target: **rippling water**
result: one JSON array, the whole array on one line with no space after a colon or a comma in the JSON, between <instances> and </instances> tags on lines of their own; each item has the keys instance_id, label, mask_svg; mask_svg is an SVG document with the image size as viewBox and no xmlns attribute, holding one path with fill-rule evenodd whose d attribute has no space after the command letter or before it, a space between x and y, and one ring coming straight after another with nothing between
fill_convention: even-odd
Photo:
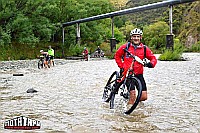
<instances>
[{"instance_id":1,"label":"rippling water","mask_svg":"<svg viewBox=\"0 0 200 133\"><path fill-rule=\"evenodd\" d=\"M104 60L78 61L69 62L63 65L56 65L54 68L38 70L37 68L26 68L14 71L0 73L0 121L1 123L0 132L16 132L12 130L5 130L3 124L5 121L19 116L24 116L38 120L41 122L41 129L33 130L37 132L71 132L80 133L84 132L89 133L99 132L114 133L130 132L147 133L179 132L190 133L200 133L200 86L200 53L195 54L187 54L183 55L191 59L188 61L180 61L172 62L158 61L156 68L152 69L145 68L145 77L147 84L149 97L147 101L141 102L135 111L130 115L124 115L119 108L112 110L109 109L109 105L101 100L104 85L112 72L119 69L118 68L114 60ZM31 88L33 88L39 92L36 93L26 93L27 89ZM23 73L25 76L12 76L13 73Z\"/></svg>"}]
</instances>

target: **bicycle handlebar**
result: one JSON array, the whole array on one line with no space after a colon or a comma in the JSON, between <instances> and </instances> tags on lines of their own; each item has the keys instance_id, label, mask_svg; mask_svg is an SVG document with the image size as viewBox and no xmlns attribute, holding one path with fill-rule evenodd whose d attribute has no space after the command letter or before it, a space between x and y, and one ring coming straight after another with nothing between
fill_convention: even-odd
<instances>
[{"instance_id":1,"label":"bicycle handlebar","mask_svg":"<svg viewBox=\"0 0 200 133\"><path fill-rule=\"evenodd\" d=\"M134 61L135 60L144 66L145 64L139 57L131 54L127 49L123 49L124 51L128 53L128 55L132 57L133 59L134 57Z\"/></svg>"}]
</instances>

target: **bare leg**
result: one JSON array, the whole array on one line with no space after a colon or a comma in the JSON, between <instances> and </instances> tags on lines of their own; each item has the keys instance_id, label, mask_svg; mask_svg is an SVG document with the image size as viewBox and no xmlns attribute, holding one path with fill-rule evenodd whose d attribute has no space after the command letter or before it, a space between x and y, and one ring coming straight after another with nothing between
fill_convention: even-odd
<instances>
[{"instance_id":1,"label":"bare leg","mask_svg":"<svg viewBox=\"0 0 200 133\"><path fill-rule=\"evenodd\" d=\"M135 90L131 90L130 93L130 97L128 103L129 104L134 104L136 98L136 94Z\"/></svg>"},{"instance_id":2,"label":"bare leg","mask_svg":"<svg viewBox=\"0 0 200 133\"><path fill-rule=\"evenodd\" d=\"M147 100L147 91L142 91L142 97L141 95L140 101L144 101Z\"/></svg>"},{"instance_id":3,"label":"bare leg","mask_svg":"<svg viewBox=\"0 0 200 133\"><path fill-rule=\"evenodd\" d=\"M50 66L53 66L52 59L50 59Z\"/></svg>"},{"instance_id":4,"label":"bare leg","mask_svg":"<svg viewBox=\"0 0 200 133\"><path fill-rule=\"evenodd\" d=\"M44 61L44 65L46 69L48 65L47 62L47 61Z\"/></svg>"}]
</instances>

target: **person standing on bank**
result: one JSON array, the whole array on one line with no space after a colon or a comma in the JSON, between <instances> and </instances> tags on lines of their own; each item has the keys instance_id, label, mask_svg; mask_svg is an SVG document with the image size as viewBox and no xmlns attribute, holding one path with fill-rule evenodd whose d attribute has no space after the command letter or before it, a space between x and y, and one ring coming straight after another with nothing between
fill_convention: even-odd
<instances>
[{"instance_id":1,"label":"person standing on bank","mask_svg":"<svg viewBox=\"0 0 200 133\"><path fill-rule=\"evenodd\" d=\"M82 53L83 57L84 57L85 61L88 61L88 51L86 47L84 47L84 49Z\"/></svg>"},{"instance_id":2,"label":"person standing on bank","mask_svg":"<svg viewBox=\"0 0 200 133\"><path fill-rule=\"evenodd\" d=\"M50 57L50 65L53 66L54 54L54 49L50 46L49 45L48 54Z\"/></svg>"},{"instance_id":3,"label":"person standing on bank","mask_svg":"<svg viewBox=\"0 0 200 133\"><path fill-rule=\"evenodd\" d=\"M146 58L151 62L146 63L145 66L149 68L154 68L157 63L157 60L152 51L146 46L141 42L143 31L137 28L134 28L130 33L130 40L128 43L124 44L121 46L119 48L116 52L115 55L115 60L117 64L120 69L120 73L126 72L129 68L132 62L133 58L126 56L124 49L126 49L132 54L138 56L142 61L145 57L145 53L143 52L146 51ZM144 66L141 64L137 62L134 62L134 67L133 69L136 77L141 81L142 87L142 95L140 101L144 101L147 100L147 89L144 77L143 76ZM135 94L136 93L133 87L130 92L130 98L128 104L133 104L135 100L136 97ZM144 46L147 49L145 50L144 50ZM123 57L123 62L122 60ZM128 45L128 49L127 47Z\"/></svg>"}]
</instances>

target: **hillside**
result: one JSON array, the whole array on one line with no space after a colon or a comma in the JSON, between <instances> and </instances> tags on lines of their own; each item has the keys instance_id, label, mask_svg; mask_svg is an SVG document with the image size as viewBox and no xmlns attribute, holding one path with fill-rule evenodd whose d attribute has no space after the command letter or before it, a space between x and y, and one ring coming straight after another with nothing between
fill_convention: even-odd
<instances>
[{"instance_id":1,"label":"hillside","mask_svg":"<svg viewBox=\"0 0 200 133\"><path fill-rule=\"evenodd\" d=\"M198 42L199 40L200 42L200 2L198 1L193 3L189 5L188 5L187 9L185 9L184 13L180 27L180 31L179 38L183 40L184 40L184 41L186 45L187 46L191 46L193 44Z\"/></svg>"},{"instance_id":2,"label":"hillside","mask_svg":"<svg viewBox=\"0 0 200 133\"><path fill-rule=\"evenodd\" d=\"M174 35L184 42L186 46L190 46L200 41L200 2L196 0L196 2L177 5L176 4L173 8L173 31ZM132 14L126 15L125 18L129 20L131 20L131 22L139 27L143 27L144 25L148 25L156 22L160 20L162 20L168 23L169 21L169 11L167 7L163 7L158 9L148 10L143 12L139 12ZM123 8L123 9L141 6L157 2L159 2L162 0L144 0L140 1L136 0L129 0L124 1L118 0L112 0L110 1L114 1L115 5L120 5L119 9ZM116 1L120 1L119 3ZM124 7L120 6L124 5Z\"/></svg>"}]
</instances>

